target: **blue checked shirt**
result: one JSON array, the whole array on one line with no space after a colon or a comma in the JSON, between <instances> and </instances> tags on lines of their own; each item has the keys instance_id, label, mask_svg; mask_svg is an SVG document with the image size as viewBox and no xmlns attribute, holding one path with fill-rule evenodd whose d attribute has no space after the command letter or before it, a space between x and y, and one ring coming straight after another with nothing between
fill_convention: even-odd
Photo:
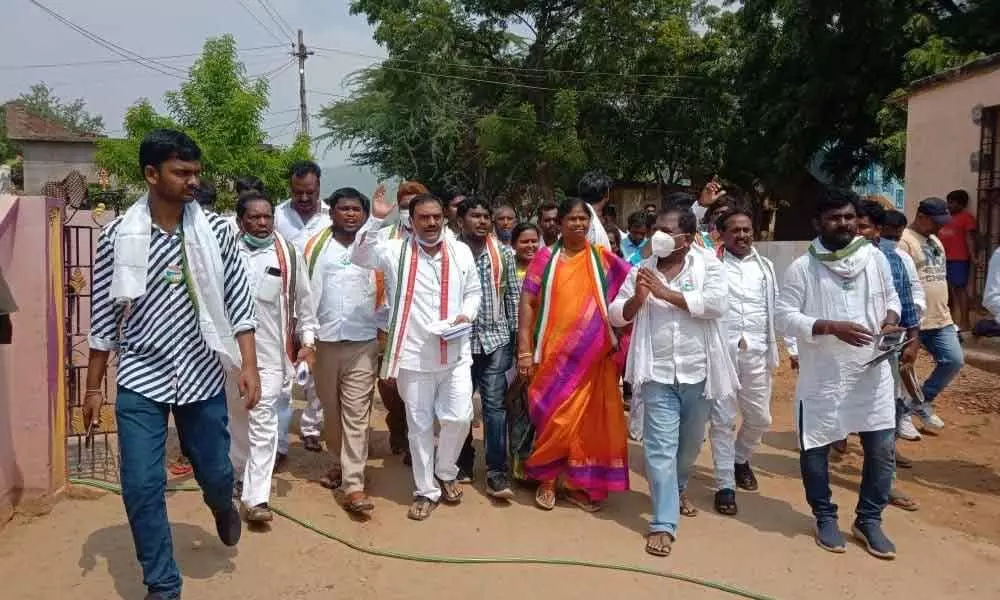
<instances>
[{"instance_id":1,"label":"blue checked shirt","mask_svg":"<svg viewBox=\"0 0 1000 600\"><path fill-rule=\"evenodd\" d=\"M505 345L512 342L514 333L517 328L517 312L521 286L517 277L515 255L511 249L503 245L499 245L502 266L501 283L501 303L499 320L495 315L493 294L489 291L492 285L489 255L485 248L475 259L483 292L482 300L477 317L473 323L473 329L471 337L471 350L473 354L490 354Z\"/></svg>"},{"instance_id":2,"label":"blue checked shirt","mask_svg":"<svg viewBox=\"0 0 1000 600\"><path fill-rule=\"evenodd\" d=\"M896 243L887 239L880 239L878 246L886 257L891 268L892 279L901 303L901 312L899 325L906 329L918 327L920 323L920 314L913 297L911 283L902 259L896 252Z\"/></svg>"}]
</instances>

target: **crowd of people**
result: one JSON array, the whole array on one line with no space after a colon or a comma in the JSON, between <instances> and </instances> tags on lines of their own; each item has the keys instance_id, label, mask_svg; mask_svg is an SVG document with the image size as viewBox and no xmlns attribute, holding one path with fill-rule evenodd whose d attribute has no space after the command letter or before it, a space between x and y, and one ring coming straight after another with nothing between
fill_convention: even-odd
<instances>
[{"instance_id":1,"label":"crowd of people","mask_svg":"<svg viewBox=\"0 0 1000 600\"><path fill-rule=\"evenodd\" d=\"M371 197L349 186L320 199L321 169L308 161L291 166L289 199L276 206L253 177L239 179L235 221L211 212L212 192L200 179L200 149L184 133L156 129L143 140L138 157L149 191L103 231L96 250L85 423L97 421L110 352L118 353L116 404L123 499L150 600L180 598L181 576L174 561L165 503L165 448L169 415L225 545L238 543L243 522L268 522L272 473L287 458L293 384L306 393L299 434L305 450L328 453L330 462L321 484L334 490L346 511L369 519L375 514L365 475L375 390L386 407L391 451L412 467L414 495L407 517L425 521L441 503L459 504L466 485L482 475L488 495L502 502L513 499L515 482L535 484L535 505L550 511L561 499L588 512L600 511L611 494L630 489L629 437L641 444L653 511L644 550L656 556L669 556L682 517L698 514L684 491L708 431L716 485L714 508L723 515L738 514L737 490L758 490L751 460L771 424L771 386L782 342L798 371L795 404L802 479L819 546L834 553L847 550L830 491L829 456L857 433L865 455L853 533L875 557L894 558L896 549L882 528L882 512L890 502L912 510L917 503L895 487L896 439L919 439L912 413L926 432L944 428L933 402L962 367L962 351L948 305L949 264L936 233L954 222L945 200L921 201L914 221L836 189L816 198L816 240L782 275L754 246L754 212L734 193L712 180L697 197L678 192L629 216L622 232L610 199L611 179L596 172L584 176L575 197L539 205L532 221L519 219L516 209L455 190L434 194L416 180L401 183L393 203L381 184ZM476 393L482 403L484 469L477 463L471 430ZM912 369L919 344L936 360L935 372L920 385Z\"/></svg>"}]
</instances>

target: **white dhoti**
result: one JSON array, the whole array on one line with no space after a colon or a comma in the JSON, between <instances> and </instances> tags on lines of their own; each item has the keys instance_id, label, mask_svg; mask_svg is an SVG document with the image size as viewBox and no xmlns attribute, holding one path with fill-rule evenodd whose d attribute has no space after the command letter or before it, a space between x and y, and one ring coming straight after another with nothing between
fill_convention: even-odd
<instances>
[{"instance_id":1,"label":"white dhoti","mask_svg":"<svg viewBox=\"0 0 1000 600\"><path fill-rule=\"evenodd\" d=\"M738 352L736 364L741 389L734 395L725 400L714 400L711 415L710 436L717 489L735 489L734 463L747 464L772 423L770 404L772 381L767 352L743 351ZM737 434L736 428L737 416L742 417L742 423Z\"/></svg>"},{"instance_id":2,"label":"white dhoti","mask_svg":"<svg viewBox=\"0 0 1000 600\"><path fill-rule=\"evenodd\" d=\"M282 372L262 370L260 374L261 388L261 399L255 408L248 411L238 393L234 394L226 393L229 403L231 446L230 457L234 469L235 479L243 482L242 501L249 508L269 501L271 482L278 445L279 419L278 413L280 400L286 387L286 381Z\"/></svg>"},{"instance_id":3,"label":"white dhoti","mask_svg":"<svg viewBox=\"0 0 1000 600\"><path fill-rule=\"evenodd\" d=\"M408 434L416 496L423 496L435 502L440 501L441 491L434 477L444 481L456 480L458 473L456 463L469 430L473 415L471 371L469 365L459 365L445 370L434 372L421 372L399 369L397 382L400 395L404 402L409 430ZM436 417L440 426L436 456L434 444L434 421Z\"/></svg>"}]
</instances>

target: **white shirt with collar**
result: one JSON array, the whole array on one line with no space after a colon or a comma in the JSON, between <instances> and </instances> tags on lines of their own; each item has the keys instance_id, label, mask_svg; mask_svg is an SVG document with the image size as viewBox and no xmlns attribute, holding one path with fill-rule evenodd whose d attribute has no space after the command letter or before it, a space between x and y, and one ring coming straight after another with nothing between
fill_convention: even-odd
<instances>
[{"instance_id":1,"label":"white shirt with collar","mask_svg":"<svg viewBox=\"0 0 1000 600\"><path fill-rule=\"evenodd\" d=\"M747 351L761 353L769 351L769 325L767 299L769 292L767 288L769 284L759 259L752 252L742 259L726 251L722 257L729 288L729 308L724 319L728 334L728 342L737 347L741 339L745 342Z\"/></svg>"},{"instance_id":2,"label":"white shirt with collar","mask_svg":"<svg viewBox=\"0 0 1000 600\"><path fill-rule=\"evenodd\" d=\"M376 338L377 329L387 329L385 305L376 308L376 287L374 271L351 263L351 255L354 245L344 246L332 235L317 256L311 279L311 284L317 310L317 319L319 324L318 339L324 342L355 341L368 341Z\"/></svg>"},{"instance_id":3,"label":"white shirt with collar","mask_svg":"<svg viewBox=\"0 0 1000 600\"><path fill-rule=\"evenodd\" d=\"M275 243L283 243L277 238L274 244L258 249L251 248L244 242L240 241L239 248L246 265L248 278L255 303L257 322L255 333L258 369L276 371L291 375L293 366L286 352L288 331L285 311L288 301L282 280ZM305 259L299 253L295 260L297 269L296 280L295 306L291 308L296 316L297 332L302 345L314 345L317 325Z\"/></svg>"},{"instance_id":4,"label":"white shirt with collar","mask_svg":"<svg viewBox=\"0 0 1000 600\"><path fill-rule=\"evenodd\" d=\"M675 381L685 384L696 384L706 380L708 375L708 362L707 347L711 320L721 316L726 307L726 280L722 272L722 264L717 260L705 260L704 285L699 288L693 278L692 266L696 256L689 252L679 273L670 282L658 269L655 274L668 288L683 294L690 310L685 310L650 294L646 302L649 312L649 321L651 360L651 380L671 386ZM609 311L613 326L627 325L622 316L623 304L635 294L637 268L632 270Z\"/></svg>"},{"instance_id":5,"label":"white shirt with collar","mask_svg":"<svg viewBox=\"0 0 1000 600\"><path fill-rule=\"evenodd\" d=\"M290 199L283 202L276 207L274 213L274 226L276 231L292 243L300 252L304 252L305 245L311 237L332 225L328 212L322 202L317 210L310 218L308 222L304 222L301 216L294 208L292 201Z\"/></svg>"},{"instance_id":6,"label":"white shirt with collar","mask_svg":"<svg viewBox=\"0 0 1000 600\"><path fill-rule=\"evenodd\" d=\"M429 331L429 325L441 321L440 310L442 253L429 256L418 244L418 257L413 299L398 368L418 372L438 372L461 365L472 365L471 346L468 336L449 342L449 346L458 344L458 353L449 351L448 356L457 356L450 364L441 365L440 336ZM381 241L382 220L373 216L359 233L352 252L352 262L360 267L379 270L383 273L390 312L396 309L392 304L399 286L406 283L398 281L398 266L406 238ZM462 302L460 314L466 316L470 323L477 317L482 291L474 256L467 245L448 238L448 243L460 275L459 281L450 283L460 285Z\"/></svg>"}]
</instances>

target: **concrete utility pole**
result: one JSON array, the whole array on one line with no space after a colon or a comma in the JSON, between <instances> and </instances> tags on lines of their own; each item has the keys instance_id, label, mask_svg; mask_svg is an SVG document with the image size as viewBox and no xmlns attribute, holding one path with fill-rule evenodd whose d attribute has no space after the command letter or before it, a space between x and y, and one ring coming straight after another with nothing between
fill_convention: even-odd
<instances>
[{"instance_id":1,"label":"concrete utility pole","mask_svg":"<svg viewBox=\"0 0 1000 600\"><path fill-rule=\"evenodd\" d=\"M301 123L301 132L309 138L309 115L307 107L305 76L305 60L315 52L306 49L303 39L303 30L298 28L298 42L296 50L292 55L298 58L299 68L300 119Z\"/></svg>"}]
</instances>

